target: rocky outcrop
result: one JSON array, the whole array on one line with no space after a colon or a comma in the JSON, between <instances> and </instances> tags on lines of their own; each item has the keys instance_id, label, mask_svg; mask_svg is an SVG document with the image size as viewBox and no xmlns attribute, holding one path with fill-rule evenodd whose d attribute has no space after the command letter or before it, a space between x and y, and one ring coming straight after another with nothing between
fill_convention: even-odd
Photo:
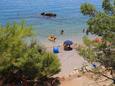
<instances>
[{"instance_id":1,"label":"rocky outcrop","mask_svg":"<svg viewBox=\"0 0 115 86\"><path fill-rule=\"evenodd\" d=\"M43 16L54 17L58 16L54 13L46 13L44 12L40 14Z\"/></svg>"}]
</instances>

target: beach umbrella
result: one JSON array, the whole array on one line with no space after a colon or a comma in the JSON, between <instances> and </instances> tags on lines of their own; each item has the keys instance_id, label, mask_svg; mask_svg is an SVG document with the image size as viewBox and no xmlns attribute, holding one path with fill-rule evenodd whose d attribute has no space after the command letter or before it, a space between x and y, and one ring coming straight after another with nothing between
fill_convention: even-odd
<instances>
[{"instance_id":1,"label":"beach umbrella","mask_svg":"<svg viewBox=\"0 0 115 86\"><path fill-rule=\"evenodd\" d=\"M64 45L69 45L69 46L73 44L74 43L70 40L66 40L65 42L64 40Z\"/></svg>"}]
</instances>

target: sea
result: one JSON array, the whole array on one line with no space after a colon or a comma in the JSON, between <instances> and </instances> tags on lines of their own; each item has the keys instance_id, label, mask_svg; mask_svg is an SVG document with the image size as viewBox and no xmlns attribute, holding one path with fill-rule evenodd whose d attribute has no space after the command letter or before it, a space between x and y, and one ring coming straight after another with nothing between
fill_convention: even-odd
<instances>
[{"instance_id":1,"label":"sea","mask_svg":"<svg viewBox=\"0 0 115 86\"><path fill-rule=\"evenodd\" d=\"M84 33L83 34L83 29L87 29L87 26L86 21L87 21L89 17L87 16L82 15L80 11L80 5L86 2L89 3L91 3L95 5L97 10L100 10L101 8L101 6L102 0L0 0L0 24L4 25L8 22L12 23L15 21L19 23L24 20L25 22L26 20L27 25L32 25L33 27L33 31L36 35L36 39L40 40L41 43L48 43L48 39L47 38L50 34L54 34L57 38L57 40L73 40L79 41L79 39L81 39ZM43 12L49 12L54 13L58 16L54 17L46 17L39 15ZM61 30L64 30L64 34L62 36L60 33Z\"/></svg>"}]
</instances>

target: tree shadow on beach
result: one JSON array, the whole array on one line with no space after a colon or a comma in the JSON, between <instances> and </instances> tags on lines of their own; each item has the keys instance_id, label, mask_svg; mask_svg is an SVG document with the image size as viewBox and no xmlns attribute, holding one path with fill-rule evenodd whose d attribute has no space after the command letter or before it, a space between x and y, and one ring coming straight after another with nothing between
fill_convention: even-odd
<instances>
[{"instance_id":1,"label":"tree shadow on beach","mask_svg":"<svg viewBox=\"0 0 115 86\"><path fill-rule=\"evenodd\" d=\"M57 78L46 78L40 81L40 82L35 84L34 86L59 86L60 84L60 80Z\"/></svg>"}]
</instances>

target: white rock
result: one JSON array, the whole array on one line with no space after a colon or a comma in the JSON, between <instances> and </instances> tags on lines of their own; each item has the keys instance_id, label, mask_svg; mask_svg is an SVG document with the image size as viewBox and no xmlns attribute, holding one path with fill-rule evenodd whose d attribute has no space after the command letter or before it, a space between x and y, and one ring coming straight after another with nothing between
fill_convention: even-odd
<instances>
[{"instance_id":1,"label":"white rock","mask_svg":"<svg viewBox=\"0 0 115 86\"><path fill-rule=\"evenodd\" d=\"M86 66L87 71L88 70L92 70L93 69L89 66Z\"/></svg>"},{"instance_id":2,"label":"white rock","mask_svg":"<svg viewBox=\"0 0 115 86\"><path fill-rule=\"evenodd\" d=\"M71 72L75 75L76 73L76 71Z\"/></svg>"},{"instance_id":3,"label":"white rock","mask_svg":"<svg viewBox=\"0 0 115 86\"><path fill-rule=\"evenodd\" d=\"M107 69L103 66L100 67L104 70L105 70Z\"/></svg>"},{"instance_id":4,"label":"white rock","mask_svg":"<svg viewBox=\"0 0 115 86\"><path fill-rule=\"evenodd\" d=\"M77 68L74 68L74 70L77 70Z\"/></svg>"},{"instance_id":5,"label":"white rock","mask_svg":"<svg viewBox=\"0 0 115 86\"><path fill-rule=\"evenodd\" d=\"M79 74L79 71L77 69L76 72L75 70L76 74Z\"/></svg>"}]
</instances>

